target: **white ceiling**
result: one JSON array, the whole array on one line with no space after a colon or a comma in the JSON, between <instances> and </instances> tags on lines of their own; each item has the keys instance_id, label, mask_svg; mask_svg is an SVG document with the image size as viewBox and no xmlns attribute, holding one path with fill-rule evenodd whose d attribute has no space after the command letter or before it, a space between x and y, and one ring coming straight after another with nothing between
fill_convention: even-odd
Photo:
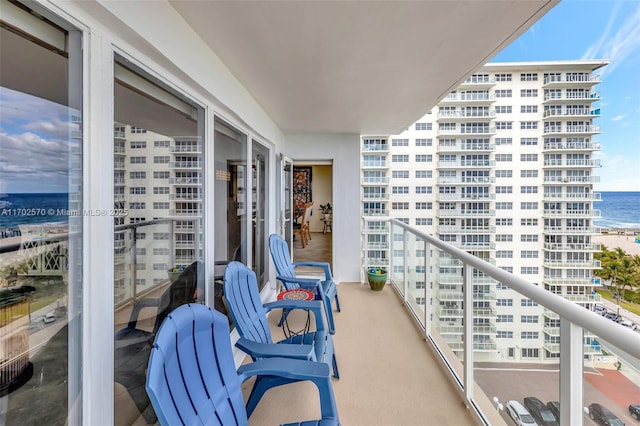
<instances>
[{"instance_id":1,"label":"white ceiling","mask_svg":"<svg viewBox=\"0 0 640 426\"><path fill-rule=\"evenodd\" d=\"M218 56L285 133L327 133L388 134L399 133L420 117L466 77L484 64L554 6L559 0L379 1L226 1L168 0L193 29Z\"/></svg>"}]
</instances>

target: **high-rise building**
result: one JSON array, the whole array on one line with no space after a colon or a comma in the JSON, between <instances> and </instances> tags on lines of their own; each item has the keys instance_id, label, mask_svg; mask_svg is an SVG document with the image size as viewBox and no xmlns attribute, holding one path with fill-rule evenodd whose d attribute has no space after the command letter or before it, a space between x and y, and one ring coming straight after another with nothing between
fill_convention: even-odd
<instances>
[{"instance_id":1,"label":"high-rise building","mask_svg":"<svg viewBox=\"0 0 640 426\"><path fill-rule=\"evenodd\" d=\"M599 93L593 89L601 81L596 71L608 63L604 59L544 62L490 63L471 76L408 129L399 135L362 137L362 198L365 221L364 259L366 265L398 268L386 226L375 220L375 216L393 217L490 262L531 282L588 308L599 299L593 291L593 271L600 266L593 256L601 247L591 239L600 232L593 222L600 212L592 207L601 195L592 189L599 177L593 175L600 162L592 156L600 147L592 138L600 132L594 120L600 117ZM559 361L559 317L501 284L479 274L473 274L474 346L479 360ZM425 282L425 266L415 265L413 287L418 295L427 284L433 288L430 319L455 353L462 349L462 264L435 254L432 262L421 253L416 253L430 268L429 283ZM599 346L586 334L584 354L600 354ZM425 305L424 297L415 297L413 303Z\"/></svg>"}]
</instances>

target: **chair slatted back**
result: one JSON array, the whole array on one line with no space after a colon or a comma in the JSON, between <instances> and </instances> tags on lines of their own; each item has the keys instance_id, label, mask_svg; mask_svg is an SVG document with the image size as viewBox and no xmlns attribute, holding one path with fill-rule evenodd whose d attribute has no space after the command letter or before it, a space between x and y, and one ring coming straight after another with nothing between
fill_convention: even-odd
<instances>
[{"instance_id":1,"label":"chair slatted back","mask_svg":"<svg viewBox=\"0 0 640 426\"><path fill-rule=\"evenodd\" d=\"M242 393L233 358L229 336L228 320L225 316L203 305L187 304L175 309L164 321L157 334L148 365L146 388L161 425L201 424L206 425L247 425L247 417Z\"/></svg>"},{"instance_id":2,"label":"chair slatted back","mask_svg":"<svg viewBox=\"0 0 640 426\"><path fill-rule=\"evenodd\" d=\"M268 344L273 343L269 326L267 319L267 312L263 305L259 294L257 281L255 273L243 264L239 262L229 262L224 274L224 292L227 305L234 323L241 337L257 342Z\"/></svg>"},{"instance_id":3,"label":"chair slatted back","mask_svg":"<svg viewBox=\"0 0 640 426\"><path fill-rule=\"evenodd\" d=\"M292 262L287 242L280 236L276 234L271 234L269 238L269 246L272 259L276 268L277 274L284 277L296 277L295 270ZM283 283L285 288L289 290L300 287L299 284Z\"/></svg>"}]
</instances>

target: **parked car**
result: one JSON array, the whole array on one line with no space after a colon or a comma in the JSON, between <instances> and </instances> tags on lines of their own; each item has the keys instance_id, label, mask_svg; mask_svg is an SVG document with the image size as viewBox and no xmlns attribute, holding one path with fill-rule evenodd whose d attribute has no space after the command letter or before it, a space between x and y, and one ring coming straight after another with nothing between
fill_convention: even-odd
<instances>
[{"instance_id":1,"label":"parked car","mask_svg":"<svg viewBox=\"0 0 640 426\"><path fill-rule=\"evenodd\" d=\"M617 322L622 318L621 315L618 314L613 312L610 312L605 315L606 318L611 320Z\"/></svg>"},{"instance_id":2,"label":"parked car","mask_svg":"<svg viewBox=\"0 0 640 426\"><path fill-rule=\"evenodd\" d=\"M48 313L43 316L43 321L45 324L52 323L56 321L56 317L54 313L52 312Z\"/></svg>"},{"instance_id":3,"label":"parked car","mask_svg":"<svg viewBox=\"0 0 640 426\"><path fill-rule=\"evenodd\" d=\"M632 418L633 418L636 420L640 420L640 404L633 404L629 405L628 409Z\"/></svg>"},{"instance_id":4,"label":"parked car","mask_svg":"<svg viewBox=\"0 0 640 426\"><path fill-rule=\"evenodd\" d=\"M633 330L636 330L638 326L632 321L628 319L624 318L623 318L619 321L619 325L620 324Z\"/></svg>"},{"instance_id":5,"label":"parked car","mask_svg":"<svg viewBox=\"0 0 640 426\"><path fill-rule=\"evenodd\" d=\"M559 401L548 401L546 405L549 410L550 411L551 411L555 418L558 423L560 422L560 410Z\"/></svg>"},{"instance_id":6,"label":"parked car","mask_svg":"<svg viewBox=\"0 0 640 426\"><path fill-rule=\"evenodd\" d=\"M538 425L543 426L557 426L559 425L554 415L541 400L535 397L529 396L530 397L525 397L523 401L526 408L536 421Z\"/></svg>"},{"instance_id":7,"label":"parked car","mask_svg":"<svg viewBox=\"0 0 640 426\"><path fill-rule=\"evenodd\" d=\"M607 310L602 304L596 303L595 305L594 303L593 309L595 312L601 314L599 315L604 315L608 312Z\"/></svg>"},{"instance_id":8,"label":"parked car","mask_svg":"<svg viewBox=\"0 0 640 426\"><path fill-rule=\"evenodd\" d=\"M593 421L602 426L624 426L624 423L614 414L608 409L602 405L597 403L593 403L588 406L589 416Z\"/></svg>"},{"instance_id":9,"label":"parked car","mask_svg":"<svg viewBox=\"0 0 640 426\"><path fill-rule=\"evenodd\" d=\"M508 414L514 421L518 426L532 426L537 425L534 419L524 406L522 406L519 402L514 400L511 400L506 403L506 409Z\"/></svg>"}]
</instances>

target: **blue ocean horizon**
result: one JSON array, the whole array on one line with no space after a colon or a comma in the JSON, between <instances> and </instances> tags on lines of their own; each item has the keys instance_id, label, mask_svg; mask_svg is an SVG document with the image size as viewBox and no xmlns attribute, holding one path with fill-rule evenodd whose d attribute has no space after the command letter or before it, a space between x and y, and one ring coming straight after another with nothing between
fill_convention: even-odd
<instances>
[{"instance_id":1,"label":"blue ocean horizon","mask_svg":"<svg viewBox=\"0 0 640 426\"><path fill-rule=\"evenodd\" d=\"M603 201L594 203L594 209L600 209L602 218L594 219L594 224L601 227L617 229L640 229L640 192L610 192L601 192Z\"/></svg>"},{"instance_id":2,"label":"blue ocean horizon","mask_svg":"<svg viewBox=\"0 0 640 426\"><path fill-rule=\"evenodd\" d=\"M68 218L64 211L69 208L68 198L68 193L10 193L6 194L0 194L0 230L17 228L21 225L30 224L39 224L61 222L66 222Z\"/></svg>"}]
</instances>

